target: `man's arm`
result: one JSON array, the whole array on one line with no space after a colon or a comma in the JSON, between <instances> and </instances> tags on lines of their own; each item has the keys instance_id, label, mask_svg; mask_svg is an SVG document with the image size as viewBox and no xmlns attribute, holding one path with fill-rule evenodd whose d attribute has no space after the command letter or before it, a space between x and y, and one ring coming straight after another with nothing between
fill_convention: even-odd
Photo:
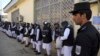
<instances>
[{"instance_id":1,"label":"man's arm","mask_svg":"<svg viewBox=\"0 0 100 56\"><path fill-rule=\"evenodd\" d=\"M69 38L68 37L70 33L70 29L68 28L66 28L64 32L64 36L61 37L61 40L65 40Z\"/></svg>"}]
</instances>

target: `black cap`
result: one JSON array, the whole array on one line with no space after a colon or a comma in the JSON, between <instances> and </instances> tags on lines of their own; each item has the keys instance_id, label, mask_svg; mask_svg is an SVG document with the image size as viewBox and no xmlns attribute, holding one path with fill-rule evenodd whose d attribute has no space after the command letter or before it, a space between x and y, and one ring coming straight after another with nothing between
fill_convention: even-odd
<instances>
[{"instance_id":1,"label":"black cap","mask_svg":"<svg viewBox=\"0 0 100 56\"><path fill-rule=\"evenodd\" d=\"M69 13L73 13L79 11L83 11L87 10L91 11L90 7L90 3L88 2L82 2L74 4L74 10L69 12Z\"/></svg>"}]
</instances>

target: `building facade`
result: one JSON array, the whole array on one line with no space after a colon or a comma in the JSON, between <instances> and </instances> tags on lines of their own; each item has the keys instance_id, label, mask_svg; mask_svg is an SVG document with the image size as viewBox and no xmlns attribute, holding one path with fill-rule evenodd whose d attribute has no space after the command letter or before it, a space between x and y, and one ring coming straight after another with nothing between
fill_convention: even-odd
<instances>
[{"instance_id":1,"label":"building facade","mask_svg":"<svg viewBox=\"0 0 100 56\"><path fill-rule=\"evenodd\" d=\"M97 0L11 0L11 2L4 8L4 12L8 13L8 20L14 22L18 22L20 21L33 23L36 22L41 23L45 21L52 22L52 23L57 22L61 22L65 20L69 21L69 22L73 21L69 18L71 18L71 14L70 16L69 11L71 11L73 8L73 4L79 2L90 1L91 3L91 7L93 14L92 16L97 16L98 14L98 5Z\"/></svg>"},{"instance_id":2,"label":"building facade","mask_svg":"<svg viewBox=\"0 0 100 56\"><path fill-rule=\"evenodd\" d=\"M11 0L11 2L4 8L4 12L8 13L8 20L11 22L20 22L20 21L32 23L34 22L33 18L34 20L34 0Z\"/></svg>"},{"instance_id":3,"label":"building facade","mask_svg":"<svg viewBox=\"0 0 100 56\"><path fill-rule=\"evenodd\" d=\"M71 14L70 16L69 11L71 11L72 7L73 9L74 0L11 0L11 1L4 9L5 12L8 13L8 20L12 22L18 22L23 20L23 22L35 23L33 22L35 22L40 24L44 22L45 21L47 21L53 23L57 22L61 23L62 21L66 20L72 23L71 21L73 21L69 18L71 18Z\"/></svg>"},{"instance_id":4,"label":"building facade","mask_svg":"<svg viewBox=\"0 0 100 56\"><path fill-rule=\"evenodd\" d=\"M73 25L73 21L72 21L70 13L69 15L69 10L70 12L73 8L74 3L82 2L87 1L91 2L91 9L93 13L91 21L93 21L93 17L98 15L98 5L97 0L11 0L11 2L4 8L4 12L8 13L8 21L15 22L21 22L19 21L33 23L37 23L41 25L43 25L43 22L46 21L51 23L52 24L56 23L56 22L60 23L65 20L66 20L71 24ZM75 35L78 34L76 33L78 28L80 27L74 24L75 28L74 26L75 30Z\"/></svg>"}]
</instances>

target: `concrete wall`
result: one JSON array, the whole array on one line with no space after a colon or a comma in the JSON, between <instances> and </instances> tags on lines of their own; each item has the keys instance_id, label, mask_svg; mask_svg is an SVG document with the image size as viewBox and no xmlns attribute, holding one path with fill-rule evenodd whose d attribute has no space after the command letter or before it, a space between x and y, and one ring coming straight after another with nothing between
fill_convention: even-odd
<instances>
[{"instance_id":1,"label":"concrete wall","mask_svg":"<svg viewBox=\"0 0 100 56\"><path fill-rule=\"evenodd\" d=\"M24 22L27 22L32 23L34 18L34 15L33 17L34 13L34 9L33 11L34 7L33 8L34 4L33 6L34 0L27 0L19 6L19 10L21 15L24 16Z\"/></svg>"},{"instance_id":2,"label":"concrete wall","mask_svg":"<svg viewBox=\"0 0 100 56\"><path fill-rule=\"evenodd\" d=\"M98 7L97 3L93 3L95 4L91 4L92 16L93 18L93 16L97 16L98 14ZM91 20L92 22L92 19Z\"/></svg>"},{"instance_id":3,"label":"concrete wall","mask_svg":"<svg viewBox=\"0 0 100 56\"><path fill-rule=\"evenodd\" d=\"M34 0L26 0L24 1L20 4L18 4L12 9L8 12L8 20L11 21L11 13L16 10L19 9L20 16L21 14L24 18L24 22L34 23L32 22L34 22L33 18L34 20L34 6L33 8L34 4Z\"/></svg>"}]
</instances>

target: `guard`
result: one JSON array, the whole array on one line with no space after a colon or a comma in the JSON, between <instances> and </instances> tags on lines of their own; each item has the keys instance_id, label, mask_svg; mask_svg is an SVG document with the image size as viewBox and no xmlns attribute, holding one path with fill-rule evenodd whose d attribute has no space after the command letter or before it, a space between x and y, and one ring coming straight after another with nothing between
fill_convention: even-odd
<instances>
[{"instance_id":1,"label":"guard","mask_svg":"<svg viewBox=\"0 0 100 56\"><path fill-rule=\"evenodd\" d=\"M100 36L98 35L100 35L98 31L96 29L91 23L89 20L90 20L92 13L91 9L90 8L90 3L88 2L82 2L80 3L76 3L74 6L74 10L69 13L72 13L73 17L73 19L76 24L81 26L77 33L77 38L76 36L75 44L73 50L73 56L97 56L99 49L99 42Z\"/></svg>"}]
</instances>

